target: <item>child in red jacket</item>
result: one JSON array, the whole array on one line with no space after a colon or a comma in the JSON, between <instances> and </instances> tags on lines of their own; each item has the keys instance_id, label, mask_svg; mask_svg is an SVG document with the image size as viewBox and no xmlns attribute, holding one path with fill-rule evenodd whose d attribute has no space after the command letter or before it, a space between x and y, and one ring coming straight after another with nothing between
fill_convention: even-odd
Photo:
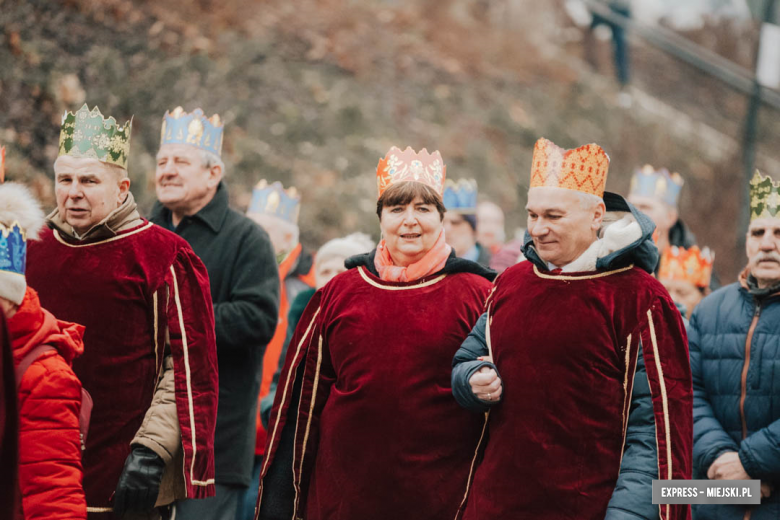
<instances>
[{"instance_id":1,"label":"child in red jacket","mask_svg":"<svg viewBox=\"0 0 780 520\"><path fill-rule=\"evenodd\" d=\"M79 423L81 404L81 385L71 368L71 361L83 352L83 326L60 321L40 306L37 293L26 285L24 274L27 239L36 237L45 217L38 204L23 185L8 183L0 186L0 306L6 319L13 352L14 364L18 367L30 352L42 345L54 347L37 355L17 382L19 405L19 486L21 493L22 519L71 520L86 519L86 503L82 486L81 443Z\"/></svg>"}]
</instances>

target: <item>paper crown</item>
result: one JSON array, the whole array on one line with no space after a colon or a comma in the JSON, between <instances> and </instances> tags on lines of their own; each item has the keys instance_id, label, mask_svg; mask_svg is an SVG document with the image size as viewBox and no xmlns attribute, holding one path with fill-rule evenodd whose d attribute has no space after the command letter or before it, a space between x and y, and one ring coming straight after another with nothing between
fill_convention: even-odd
<instances>
[{"instance_id":1,"label":"paper crown","mask_svg":"<svg viewBox=\"0 0 780 520\"><path fill-rule=\"evenodd\" d=\"M460 179L456 182L447 179L445 182L442 199L446 210L466 214L475 214L477 209L477 197L478 193L477 182L475 179Z\"/></svg>"},{"instance_id":2,"label":"paper crown","mask_svg":"<svg viewBox=\"0 0 780 520\"><path fill-rule=\"evenodd\" d=\"M3 183L5 178L5 157L6 151L5 147L0 147L0 183Z\"/></svg>"},{"instance_id":3,"label":"paper crown","mask_svg":"<svg viewBox=\"0 0 780 520\"><path fill-rule=\"evenodd\" d=\"M300 196L295 187L291 187L285 190L280 182L275 182L269 185L264 179L257 183L253 190L251 202L247 210L247 214L266 214L274 216L297 225L300 209Z\"/></svg>"},{"instance_id":4,"label":"paper crown","mask_svg":"<svg viewBox=\"0 0 780 520\"><path fill-rule=\"evenodd\" d=\"M378 198L392 185L402 182L414 181L424 184L432 188L441 196L446 175L446 169L439 151L429 152L424 147L419 153L408 147L403 151L393 145L384 158L379 160L377 172Z\"/></svg>"},{"instance_id":5,"label":"paper crown","mask_svg":"<svg viewBox=\"0 0 780 520\"><path fill-rule=\"evenodd\" d=\"M558 187L582 192L603 197L609 166L609 157L601 147L595 144L585 145L575 149L566 150L541 137L536 143L534 149L530 188L541 187Z\"/></svg>"},{"instance_id":6,"label":"paper crown","mask_svg":"<svg viewBox=\"0 0 780 520\"><path fill-rule=\"evenodd\" d=\"M0 223L0 271L8 272L24 276L25 272L26 254L26 235L24 231L17 222L13 222L10 227L6 227L4 224Z\"/></svg>"},{"instance_id":7,"label":"paper crown","mask_svg":"<svg viewBox=\"0 0 780 520\"><path fill-rule=\"evenodd\" d=\"M630 195L658 198L672 207L676 207L680 192L683 186L684 182L683 178L677 173L670 174L668 170L664 168L656 170L650 165L645 165L643 168L635 170L631 183L630 190Z\"/></svg>"},{"instance_id":8,"label":"paper crown","mask_svg":"<svg viewBox=\"0 0 780 520\"><path fill-rule=\"evenodd\" d=\"M79 158L92 158L127 169L132 123L132 119L120 127L113 117L104 118L97 106L90 110L85 103L75 114L67 111L63 115L62 120L59 145L59 156L66 155Z\"/></svg>"},{"instance_id":9,"label":"paper crown","mask_svg":"<svg viewBox=\"0 0 780 520\"><path fill-rule=\"evenodd\" d=\"M171 112L166 111L163 120L161 132L161 145L168 144L187 144L212 153L221 158L224 126L218 114L214 114L211 118L206 118L203 111L199 108L195 109L192 113L186 113L180 105Z\"/></svg>"},{"instance_id":10,"label":"paper crown","mask_svg":"<svg viewBox=\"0 0 780 520\"><path fill-rule=\"evenodd\" d=\"M772 178L768 176L763 176L757 169L753 177L750 182L750 199L751 221L758 218L772 218L776 217L780 218L780 182L774 182Z\"/></svg>"},{"instance_id":11,"label":"paper crown","mask_svg":"<svg viewBox=\"0 0 780 520\"><path fill-rule=\"evenodd\" d=\"M700 288L705 288L709 286L712 274L712 268L714 260L714 254L708 247L701 250L696 245L688 249L673 246L666 249L662 255L659 270L659 279L677 280L688 281Z\"/></svg>"}]
</instances>

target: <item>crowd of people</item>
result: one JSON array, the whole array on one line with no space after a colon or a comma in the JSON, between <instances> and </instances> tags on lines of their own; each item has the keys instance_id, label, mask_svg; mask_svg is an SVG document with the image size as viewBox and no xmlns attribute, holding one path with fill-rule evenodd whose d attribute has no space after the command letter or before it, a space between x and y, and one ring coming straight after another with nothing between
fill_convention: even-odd
<instances>
[{"instance_id":1,"label":"crowd of people","mask_svg":"<svg viewBox=\"0 0 780 520\"><path fill-rule=\"evenodd\" d=\"M132 127L87 106L63 116L57 159L53 165L56 208L47 217L28 188L12 181L0 185L0 519L290 520L507 519L767 519L780 517L780 394L773 382L780 370L780 182L757 171L750 184L751 221L746 238L747 265L737 280L722 287L713 272L714 253L698 242L678 214L683 176L647 165L635 171L627 197L606 191L610 157L595 143L567 151L541 137L535 145L530 173L525 234L506 240L502 208L479 197L476 180L449 178L441 153L392 147L376 166L379 244L360 232L331 240L314 252L299 243L300 194L294 188L259 180L245 215L230 207L222 151L224 128L219 116L177 108L164 114L155 175L157 203L146 218L137 210L127 171ZM762 505L652 505L652 480L760 479Z\"/></svg>"}]
</instances>

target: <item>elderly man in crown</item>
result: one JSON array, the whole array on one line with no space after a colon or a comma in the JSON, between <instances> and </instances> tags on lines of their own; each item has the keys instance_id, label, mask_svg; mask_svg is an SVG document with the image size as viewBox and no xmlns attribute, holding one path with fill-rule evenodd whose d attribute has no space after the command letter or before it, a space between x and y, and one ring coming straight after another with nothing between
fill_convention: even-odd
<instances>
[{"instance_id":1,"label":"elderly man in crown","mask_svg":"<svg viewBox=\"0 0 780 520\"><path fill-rule=\"evenodd\" d=\"M160 518L156 507L166 506L178 498L204 498L214 495L214 460L213 445L217 403L217 367L213 312L206 268L182 238L140 217L131 192L127 169L131 122L122 125L85 105L79 111L63 115L58 157L54 165L57 208L47 217L48 229L29 245L27 281L38 291L41 303L61 319L85 325L85 353L73 362L73 369L94 400L87 443L83 454L84 484L89 518Z\"/></svg>"},{"instance_id":2,"label":"elderly man in crown","mask_svg":"<svg viewBox=\"0 0 780 520\"><path fill-rule=\"evenodd\" d=\"M180 107L164 115L160 148L157 155L156 182L157 203L153 210L151 220L184 238L203 261L208 271L215 318L217 352L219 367L219 408L215 438L216 480L216 496L202 501L183 500L176 507L176 519L233 520L244 516L241 499L250 485L254 459L257 400L264 352L277 327L279 296L279 275L271 241L267 233L253 221L229 207L228 189L223 179L225 168L221 156L224 127L218 115L207 118L200 108L188 113Z\"/></svg>"},{"instance_id":3,"label":"elderly man in crown","mask_svg":"<svg viewBox=\"0 0 780 520\"><path fill-rule=\"evenodd\" d=\"M756 171L750 183L750 205L751 217L746 238L747 264L735 282L712 293L701 301L691 316L689 334L694 394L694 439L693 450L694 472L698 478L717 480L757 479L761 481L761 506L721 505L700 504L694 508L697 519L736 520L746 518L756 520L780 518L780 442L780 394L777 389L778 355L780 348L780 182Z\"/></svg>"},{"instance_id":4,"label":"elderly man in crown","mask_svg":"<svg viewBox=\"0 0 780 520\"><path fill-rule=\"evenodd\" d=\"M455 357L451 384L457 400L472 411L489 412L489 432L482 460L475 471L463 515L464 520L505 518L522 519L665 519L690 519L689 505L652 505L651 480L684 479L691 477L692 395L686 336L681 316L663 286L651 275L659 257L651 238L654 227L648 218L618 195L604 191L609 162L605 151L593 144L567 151L542 138L535 145L527 207L526 261L511 267L499 277L481 317Z\"/></svg>"}]
</instances>

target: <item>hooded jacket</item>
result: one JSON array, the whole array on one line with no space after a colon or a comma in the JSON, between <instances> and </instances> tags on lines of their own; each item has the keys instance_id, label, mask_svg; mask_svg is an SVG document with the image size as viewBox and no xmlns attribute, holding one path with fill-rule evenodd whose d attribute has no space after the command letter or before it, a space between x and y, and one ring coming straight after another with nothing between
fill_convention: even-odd
<instances>
[{"instance_id":1,"label":"hooded jacket","mask_svg":"<svg viewBox=\"0 0 780 520\"><path fill-rule=\"evenodd\" d=\"M79 415L81 407L81 384L71 368L71 361L83 352L83 326L57 320L51 313L41 308L36 291L28 287L24 298L16 313L7 321L13 348L14 365L18 366L31 350L44 344L53 346L56 350L43 353L29 366L19 384L19 478L22 501L23 519L69 520L86 518L86 503L82 485L81 445L79 426Z\"/></svg>"}]
</instances>

